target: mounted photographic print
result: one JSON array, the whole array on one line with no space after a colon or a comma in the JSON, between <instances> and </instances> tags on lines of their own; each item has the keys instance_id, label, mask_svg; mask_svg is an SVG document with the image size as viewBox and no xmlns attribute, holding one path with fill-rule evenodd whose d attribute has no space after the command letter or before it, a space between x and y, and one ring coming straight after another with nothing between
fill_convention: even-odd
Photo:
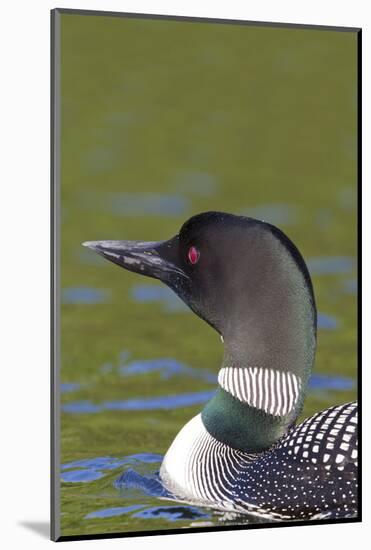
<instances>
[{"instance_id":1,"label":"mounted photographic print","mask_svg":"<svg viewBox=\"0 0 371 550\"><path fill-rule=\"evenodd\" d=\"M358 337L358 255L360 126L360 29L96 12L57 9L52 12L52 198L53 211L52 520L53 540L259 528L360 520L357 455Z\"/></svg>"}]
</instances>

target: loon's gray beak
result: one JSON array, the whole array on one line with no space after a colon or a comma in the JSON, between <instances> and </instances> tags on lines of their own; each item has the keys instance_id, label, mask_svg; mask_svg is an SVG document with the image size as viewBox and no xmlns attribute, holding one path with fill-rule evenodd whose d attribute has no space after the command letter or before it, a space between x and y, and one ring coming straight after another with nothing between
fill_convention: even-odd
<instances>
[{"instance_id":1,"label":"loon's gray beak","mask_svg":"<svg viewBox=\"0 0 371 550\"><path fill-rule=\"evenodd\" d=\"M178 266L174 262L174 245L178 238L177 236L167 241L150 242L117 240L115 241L88 241L81 244L93 250L108 260L130 271L138 273L168 282L175 276L188 278L187 274Z\"/></svg>"}]
</instances>

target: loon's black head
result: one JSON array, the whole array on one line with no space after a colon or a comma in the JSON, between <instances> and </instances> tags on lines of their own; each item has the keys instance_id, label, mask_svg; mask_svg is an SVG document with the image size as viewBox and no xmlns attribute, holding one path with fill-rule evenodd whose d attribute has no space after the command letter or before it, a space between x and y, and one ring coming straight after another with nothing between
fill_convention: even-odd
<instances>
[{"instance_id":1,"label":"loon's black head","mask_svg":"<svg viewBox=\"0 0 371 550\"><path fill-rule=\"evenodd\" d=\"M128 270L161 280L170 287L201 317L223 335L228 332L232 313L242 302L247 308L244 314L253 309L257 301L263 314L267 299L274 302L284 315L281 305L272 292L278 286L286 290L285 295L290 294L292 279L298 279L310 298L314 308L314 297L310 277L304 261L298 250L283 232L270 224L251 218L219 212L205 212L197 215L186 221L176 236L166 241L151 242L133 241L105 241L85 242L84 245L94 250L110 261Z\"/></svg>"}]
</instances>

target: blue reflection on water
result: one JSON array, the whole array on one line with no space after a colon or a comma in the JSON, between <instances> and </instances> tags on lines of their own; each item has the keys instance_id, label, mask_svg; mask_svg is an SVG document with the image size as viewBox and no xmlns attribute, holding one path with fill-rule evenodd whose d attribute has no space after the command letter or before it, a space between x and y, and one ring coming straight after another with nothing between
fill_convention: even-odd
<instances>
[{"instance_id":1,"label":"blue reflection on water","mask_svg":"<svg viewBox=\"0 0 371 550\"><path fill-rule=\"evenodd\" d=\"M82 384L78 383L71 382L69 383L61 383L60 385L60 389L61 393L71 393L80 389L81 385Z\"/></svg>"},{"instance_id":2,"label":"blue reflection on water","mask_svg":"<svg viewBox=\"0 0 371 550\"><path fill-rule=\"evenodd\" d=\"M214 395L215 391L205 391L180 394L168 395L146 398L141 398L118 401L111 401L103 402L102 407L106 410L162 410L178 408L195 405L207 401Z\"/></svg>"},{"instance_id":3,"label":"blue reflection on water","mask_svg":"<svg viewBox=\"0 0 371 550\"><path fill-rule=\"evenodd\" d=\"M200 404L209 400L214 395L215 390L211 391L188 393L162 396L150 398L140 398L116 401L106 401L99 404L94 404L89 400L65 403L61 406L64 412L77 414L84 413L95 413L103 411L112 410L165 410L185 407Z\"/></svg>"},{"instance_id":4,"label":"blue reflection on water","mask_svg":"<svg viewBox=\"0 0 371 550\"><path fill-rule=\"evenodd\" d=\"M344 291L348 294L357 294L358 288L358 284L357 279L350 279L352 280L345 281L343 285Z\"/></svg>"},{"instance_id":5,"label":"blue reflection on water","mask_svg":"<svg viewBox=\"0 0 371 550\"><path fill-rule=\"evenodd\" d=\"M173 521L210 518L210 515L192 506L161 506L145 508L143 504L120 507L115 507L98 510L87 514L84 519L103 518L108 518L128 514L135 511L141 510L131 515L134 517L148 519L156 519L161 518Z\"/></svg>"},{"instance_id":6,"label":"blue reflection on water","mask_svg":"<svg viewBox=\"0 0 371 550\"><path fill-rule=\"evenodd\" d=\"M354 259L350 257L340 256L326 256L324 257L317 257L311 258L306 262L309 270L311 274L319 275L336 274L345 274L350 272L354 269L355 265Z\"/></svg>"},{"instance_id":7,"label":"blue reflection on water","mask_svg":"<svg viewBox=\"0 0 371 550\"><path fill-rule=\"evenodd\" d=\"M124 376L141 375L150 372L157 371L161 373L161 377L165 379L180 375L189 376L193 378L200 378L212 383L216 383L218 378L217 374L207 371L198 370L187 366L173 359L160 359L156 360L142 360L134 361L120 367L120 371ZM333 375L321 374L313 374L310 379L309 384L309 388L315 390L319 389L336 390L348 390L353 389L355 385L355 381L351 378ZM205 398L207 398L209 392L205 392Z\"/></svg>"},{"instance_id":8,"label":"blue reflection on water","mask_svg":"<svg viewBox=\"0 0 371 550\"><path fill-rule=\"evenodd\" d=\"M155 507L147 508L136 513L132 515L137 518L150 519L155 519L162 518L166 519L170 521L174 521L194 519L207 519L211 517L210 515L192 506L162 506L160 507Z\"/></svg>"},{"instance_id":9,"label":"blue reflection on water","mask_svg":"<svg viewBox=\"0 0 371 550\"><path fill-rule=\"evenodd\" d=\"M338 328L338 322L336 318L332 316L326 314L318 313L317 320L317 327L320 329L334 330L334 329Z\"/></svg>"},{"instance_id":10,"label":"blue reflection on water","mask_svg":"<svg viewBox=\"0 0 371 550\"><path fill-rule=\"evenodd\" d=\"M143 508L143 505L131 505L131 506L107 508L92 512L86 515L84 519L101 518L107 518L126 514L131 512Z\"/></svg>"},{"instance_id":11,"label":"blue reflection on water","mask_svg":"<svg viewBox=\"0 0 371 550\"><path fill-rule=\"evenodd\" d=\"M123 411L136 410L165 410L186 407L204 403L211 399L215 393L215 389L207 391L160 396L151 398L140 398L116 401L105 401L99 404L95 404L90 401L78 401L66 403L61 406L64 412L75 414L92 413L96 413L109 410ZM314 391L323 390L330 390L334 391L345 390L350 390L354 388L355 384L354 380L350 378L338 376L314 374L309 381L309 389Z\"/></svg>"},{"instance_id":12,"label":"blue reflection on water","mask_svg":"<svg viewBox=\"0 0 371 550\"><path fill-rule=\"evenodd\" d=\"M134 465L144 467L149 471L153 471L151 465L160 463L164 459L162 455L151 453L138 453L133 455L129 455L122 458L108 457L98 457L82 459L63 464L61 466L61 478L63 482L77 483L94 481L104 476L105 472L119 468L125 465L133 466ZM121 475L115 484L118 488L122 486ZM129 479L129 483L139 483L140 479ZM147 483L148 479L153 479L146 477L143 483ZM161 494L165 494L161 484ZM158 485L159 478L155 480ZM135 471L130 469L128 472Z\"/></svg>"},{"instance_id":13,"label":"blue reflection on water","mask_svg":"<svg viewBox=\"0 0 371 550\"><path fill-rule=\"evenodd\" d=\"M70 287L62 290L62 302L65 304L96 304L109 302L111 298L111 294L108 290L98 289L91 287Z\"/></svg>"},{"instance_id":14,"label":"blue reflection on water","mask_svg":"<svg viewBox=\"0 0 371 550\"><path fill-rule=\"evenodd\" d=\"M161 359L140 360L136 360L120 366L119 369L120 373L124 376L129 376L146 374L152 372L159 372L162 379L169 379L175 376L187 376L192 378L201 379L213 383L217 381L217 375L211 372L190 367L174 359L168 358L159 358Z\"/></svg>"},{"instance_id":15,"label":"blue reflection on water","mask_svg":"<svg viewBox=\"0 0 371 550\"><path fill-rule=\"evenodd\" d=\"M313 374L310 379L309 384L309 388L313 390L326 390L343 391L352 390L355 386L355 381L352 379L347 377L326 375L324 374Z\"/></svg>"},{"instance_id":16,"label":"blue reflection on water","mask_svg":"<svg viewBox=\"0 0 371 550\"><path fill-rule=\"evenodd\" d=\"M249 207L240 212L240 214L258 219L276 225L289 225L295 223L297 219L297 210L294 206L285 204L265 204L254 207Z\"/></svg>"},{"instance_id":17,"label":"blue reflection on water","mask_svg":"<svg viewBox=\"0 0 371 550\"><path fill-rule=\"evenodd\" d=\"M104 474L102 472L91 469L84 470L83 468L78 470L74 470L62 472L61 477L62 482L70 482L74 483L79 482L87 482L94 481L101 478Z\"/></svg>"},{"instance_id":18,"label":"blue reflection on water","mask_svg":"<svg viewBox=\"0 0 371 550\"><path fill-rule=\"evenodd\" d=\"M61 466L63 481L78 483L92 481L104 476L104 471L124 466L124 470L114 482L114 486L124 498L132 500L134 503L130 505L104 508L91 512L85 516L85 519L102 518L108 518L136 512L135 516L148 519L163 518L171 521L207 518L211 517L205 511L193 506L174 504L155 506L146 506L143 502L143 497L147 495L157 498L174 498L162 484L159 474L159 468L163 459L162 455L147 453L141 453L120 458L112 457L98 457L74 461ZM73 470L65 471L71 468L78 468Z\"/></svg>"},{"instance_id":19,"label":"blue reflection on water","mask_svg":"<svg viewBox=\"0 0 371 550\"><path fill-rule=\"evenodd\" d=\"M143 495L148 495L157 498L173 498L173 495L164 487L160 478L158 470L163 457L158 456L158 464L156 469L145 464L138 462L125 470L121 474L114 482L114 486L124 497L143 501ZM143 515L135 515L135 517L141 517L150 519L161 517L173 521L184 519L191 519L206 518L210 517L204 511L192 506L186 506L172 505L166 506L147 507L141 512Z\"/></svg>"},{"instance_id":20,"label":"blue reflection on water","mask_svg":"<svg viewBox=\"0 0 371 550\"><path fill-rule=\"evenodd\" d=\"M111 213L118 215L133 216L178 216L183 215L190 210L191 204L190 200L182 195L172 194L148 193L111 193L106 196L105 202Z\"/></svg>"},{"instance_id":21,"label":"blue reflection on water","mask_svg":"<svg viewBox=\"0 0 371 550\"><path fill-rule=\"evenodd\" d=\"M165 286L144 284L136 284L131 290L131 298L138 303L152 303L157 302L163 305L165 311L172 312L189 312L190 310L186 304L169 288Z\"/></svg>"},{"instance_id":22,"label":"blue reflection on water","mask_svg":"<svg viewBox=\"0 0 371 550\"><path fill-rule=\"evenodd\" d=\"M99 412L103 410L102 406L93 404L91 401L86 400L82 401L79 401L67 403L62 405L62 411L70 413L95 413Z\"/></svg>"}]
</instances>

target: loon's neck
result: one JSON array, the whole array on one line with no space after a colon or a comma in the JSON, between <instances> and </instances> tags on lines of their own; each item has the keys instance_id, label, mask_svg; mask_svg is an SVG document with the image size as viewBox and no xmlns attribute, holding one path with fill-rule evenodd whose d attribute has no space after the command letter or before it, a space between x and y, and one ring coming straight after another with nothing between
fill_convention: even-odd
<instances>
[{"instance_id":1,"label":"loon's neck","mask_svg":"<svg viewBox=\"0 0 371 550\"><path fill-rule=\"evenodd\" d=\"M219 384L216 394L207 404L202 412L202 420L208 432L216 439L235 449L249 453L260 452L270 447L284 435L297 418L302 408L307 380L305 376L300 377L287 368L283 370L263 367L244 367L224 363L219 373L218 380Z\"/></svg>"},{"instance_id":2,"label":"loon's neck","mask_svg":"<svg viewBox=\"0 0 371 550\"><path fill-rule=\"evenodd\" d=\"M218 387L216 394L206 405L201 414L202 421L208 433L216 439L234 449L249 453L258 453L268 449L284 435L289 427L293 422L289 415L281 416L274 416L260 409L241 402L230 393L221 387Z\"/></svg>"},{"instance_id":3,"label":"loon's neck","mask_svg":"<svg viewBox=\"0 0 371 550\"><path fill-rule=\"evenodd\" d=\"M232 318L231 327L239 327L226 332L224 338L225 352L218 378L219 386L215 396L207 404L202 412L202 420L208 432L219 441L235 449L249 453L260 452L269 448L283 436L298 417L302 409L306 388L314 362L316 342L316 320L315 307L309 292L305 292L299 301L295 295L286 295L278 308L276 302L268 304L262 320L261 309L258 316L250 309L248 317L242 321L243 312L234 306L237 317Z\"/></svg>"}]
</instances>

